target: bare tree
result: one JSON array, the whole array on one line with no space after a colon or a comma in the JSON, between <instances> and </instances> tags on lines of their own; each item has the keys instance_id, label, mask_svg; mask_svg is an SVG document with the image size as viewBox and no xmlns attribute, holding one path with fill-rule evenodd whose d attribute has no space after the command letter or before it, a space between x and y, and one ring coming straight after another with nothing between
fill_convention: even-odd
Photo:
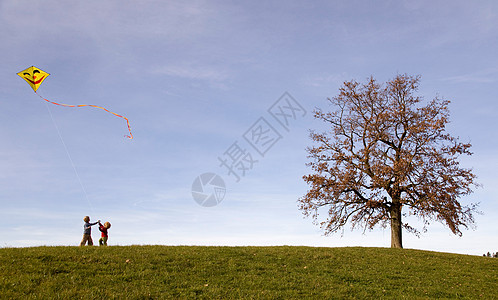
<instances>
[{"instance_id":1,"label":"bare tree","mask_svg":"<svg viewBox=\"0 0 498 300\"><path fill-rule=\"evenodd\" d=\"M339 95L329 100L332 111L325 112L318 108L314 112L315 118L324 122L329 130L321 133L311 131L310 137L317 145L307 148L313 173L303 177L310 187L305 196L298 200L300 210L323 228L326 234L336 232L349 223L352 227L363 226L366 231L378 224L384 227L391 225L391 248L402 248L402 228L418 235L420 231L401 221L407 212L424 220L423 231L432 220L446 224L453 233L461 236L461 227L466 228L474 223L473 215L478 205L463 206L459 201L460 197L470 194L477 185L472 170L460 167L458 157L463 154L471 155L469 143L461 143L445 131L449 118L448 101L437 97L425 106L421 106L422 98L414 94L418 89L420 76L399 75L382 86L372 77L364 85L354 81L345 82L339 91ZM327 209L326 219L320 218L323 209Z\"/></svg>"}]
</instances>

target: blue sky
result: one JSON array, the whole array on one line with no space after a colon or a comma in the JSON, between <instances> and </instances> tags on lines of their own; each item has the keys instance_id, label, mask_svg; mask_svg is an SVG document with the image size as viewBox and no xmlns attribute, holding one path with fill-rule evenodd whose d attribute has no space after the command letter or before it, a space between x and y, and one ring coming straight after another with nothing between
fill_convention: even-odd
<instances>
[{"instance_id":1,"label":"blue sky","mask_svg":"<svg viewBox=\"0 0 498 300\"><path fill-rule=\"evenodd\" d=\"M255 245L370 246L389 247L390 230L380 228L364 234L360 229L327 236L298 210L297 199L306 193L307 187L301 177L308 172L305 148L311 144L307 130L324 128L311 117L314 107L328 108L326 98L335 96L342 82L353 79L363 81L371 75L383 82L400 73L422 76L420 92L428 101L437 95L450 100L451 124L447 127L450 133L473 145L474 156L462 158L462 166L473 168L483 186L470 196L461 199L462 203L479 202L484 215L476 215L476 228L456 237L440 223L433 223L420 238L405 233L404 247L478 255L498 249L497 135L496 131L498 67L498 4L494 1L417 1L264 1L82 1L78 2L6 0L0 2L0 190L0 248L45 245L77 245L81 238L84 215L111 222L109 244L114 245L147 244L184 245ZM99 105L129 118L135 139L128 141L125 121L101 110L92 108L66 108L44 103L16 73L33 65L51 74L38 90L40 95L57 103ZM192 185L197 176L211 172L225 180L226 192L222 202L212 207L202 207L192 198ZM281 136L262 157L243 137L262 118ZM219 161L235 142L256 161L238 181ZM284 129L267 111L284 95L289 95L303 108ZM93 237L98 239L98 231L94 228Z\"/></svg>"}]
</instances>

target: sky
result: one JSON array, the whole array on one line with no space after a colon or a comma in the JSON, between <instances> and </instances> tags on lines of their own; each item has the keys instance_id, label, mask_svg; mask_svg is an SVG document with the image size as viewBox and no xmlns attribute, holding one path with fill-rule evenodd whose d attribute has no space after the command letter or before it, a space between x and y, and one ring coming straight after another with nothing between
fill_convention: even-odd
<instances>
[{"instance_id":1,"label":"sky","mask_svg":"<svg viewBox=\"0 0 498 300\"><path fill-rule=\"evenodd\" d=\"M419 93L427 102L437 96L451 100L449 133L472 145L473 156L461 157L462 166L473 170L482 186L461 200L462 204L480 203L475 225L458 237L441 223L432 223L420 237L404 232L403 245L408 248L476 255L498 251L498 174L498 135L496 129L498 69L498 2L492 1L317 1L58 1L1 0L0 5L0 215L0 247L20 247L50 245L78 245L82 237L84 216L111 222L109 245L211 245L234 246L300 245L319 247L390 247L390 230L379 227L371 231L350 229L328 236L298 209L298 200L309 189L301 176L311 173L305 148L312 145L308 131L326 129L313 115L314 108L329 109L327 98L334 97L345 80L363 81L372 76L383 83L399 74L421 75ZM67 108L41 100L17 73L33 65L51 74L38 89L39 96L58 103L99 105L129 119L134 139L124 137L128 132L125 120L94 107ZM420 229L420 221L408 219ZM93 240L100 238L94 226Z\"/></svg>"}]
</instances>

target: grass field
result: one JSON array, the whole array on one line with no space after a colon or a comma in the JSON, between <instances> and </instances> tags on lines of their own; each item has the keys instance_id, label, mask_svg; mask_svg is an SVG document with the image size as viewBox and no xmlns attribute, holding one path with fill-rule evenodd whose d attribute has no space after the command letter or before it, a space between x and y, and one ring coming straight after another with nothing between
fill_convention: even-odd
<instances>
[{"instance_id":1,"label":"grass field","mask_svg":"<svg viewBox=\"0 0 498 300\"><path fill-rule=\"evenodd\" d=\"M498 259L454 254L402 249L376 248L321 248L284 246L280 247L208 247L186 246L113 246L109 247L58 247L0 248L0 299L58 298L63 299L83 298L88 299L159 299L163 298L180 299L202 298L207 299L231 298L236 299L301 299L305 298L328 299L360 298L377 299L471 298L476 299L498 299Z\"/></svg>"}]
</instances>

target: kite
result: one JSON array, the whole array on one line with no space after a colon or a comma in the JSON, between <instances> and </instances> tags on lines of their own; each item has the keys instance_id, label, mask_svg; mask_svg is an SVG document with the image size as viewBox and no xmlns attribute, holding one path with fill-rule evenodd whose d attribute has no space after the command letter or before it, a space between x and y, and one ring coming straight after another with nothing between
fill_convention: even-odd
<instances>
[{"instance_id":1,"label":"kite","mask_svg":"<svg viewBox=\"0 0 498 300\"><path fill-rule=\"evenodd\" d=\"M50 74L36 67L32 66L17 73L17 74L27 82L38 96L42 99L49 103L61 106L68 107L82 107L87 106L101 109L125 120L127 124L129 135L124 136L130 139L133 139L133 136L131 132L131 128L129 122L127 118L121 115L115 113L103 107L95 105L84 104L80 105L72 105L54 102L44 98L37 93L37 90L41 84Z\"/></svg>"}]
</instances>

